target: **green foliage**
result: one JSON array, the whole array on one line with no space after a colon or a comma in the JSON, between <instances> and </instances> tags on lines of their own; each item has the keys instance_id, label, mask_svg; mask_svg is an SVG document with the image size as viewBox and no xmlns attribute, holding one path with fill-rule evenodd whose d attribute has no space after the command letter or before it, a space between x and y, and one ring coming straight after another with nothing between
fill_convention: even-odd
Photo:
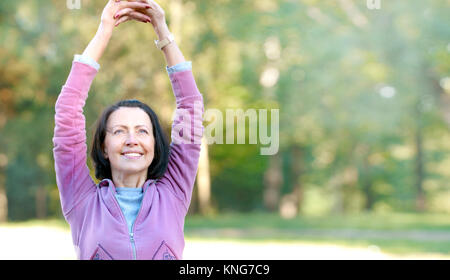
<instances>
[{"instance_id":1,"label":"green foliage","mask_svg":"<svg viewBox=\"0 0 450 280\"><path fill-rule=\"evenodd\" d=\"M224 113L227 108L280 109L280 147L282 182L281 195L291 193L296 185L302 186L305 194L300 208L303 213L414 210L420 187L424 192L428 211L450 211L450 206L443 198L448 196L450 177L449 142L450 86L449 7L447 1L383 1L381 10L369 10L363 1L205 1L166 1L160 1L167 14L168 21L186 58L193 61L193 70L199 87L204 96L206 107L218 109ZM50 203L49 215L57 215L52 150L53 118L55 101L68 75L74 54L81 53L95 32L104 3L100 1L84 1L81 10L68 10L65 1L50 0L35 1L3 1L0 5L0 153L8 158L7 166L0 171L5 174L11 219L32 218L35 211L35 190L40 187L47 189ZM169 132L174 103L162 56L153 46L154 35L150 26L133 22L119 26L100 64L102 68L93 85L85 108L88 142L92 137L94 123L102 109L120 99L137 98L149 104L159 115L165 129ZM270 157L260 155L260 146L247 143L243 145L209 145L213 203L218 210L247 211L264 208L263 199L265 188L264 178ZM298 147L302 152L299 158L292 154L292 147ZM296 164L301 166L300 172L291 168ZM420 158L417 151L419 146L423 152Z\"/></svg>"}]
</instances>

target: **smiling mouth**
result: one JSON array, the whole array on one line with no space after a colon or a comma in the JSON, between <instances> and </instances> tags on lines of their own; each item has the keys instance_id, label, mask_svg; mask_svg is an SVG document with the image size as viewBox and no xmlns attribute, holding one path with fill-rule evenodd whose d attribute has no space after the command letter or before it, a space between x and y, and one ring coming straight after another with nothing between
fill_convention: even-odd
<instances>
[{"instance_id":1,"label":"smiling mouth","mask_svg":"<svg viewBox=\"0 0 450 280\"><path fill-rule=\"evenodd\" d=\"M143 156L143 154L135 153L126 153L121 155L128 159L137 159Z\"/></svg>"}]
</instances>

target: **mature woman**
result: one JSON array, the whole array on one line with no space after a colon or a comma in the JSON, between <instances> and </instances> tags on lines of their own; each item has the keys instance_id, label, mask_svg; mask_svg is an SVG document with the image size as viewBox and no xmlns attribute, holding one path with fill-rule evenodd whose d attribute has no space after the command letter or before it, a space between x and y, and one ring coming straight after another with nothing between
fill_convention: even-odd
<instances>
[{"instance_id":1,"label":"mature woman","mask_svg":"<svg viewBox=\"0 0 450 280\"><path fill-rule=\"evenodd\" d=\"M164 12L158 4L151 0L142 3L110 0L103 11L98 31L83 53L75 56L70 74L56 102L55 129L53 140L56 176L61 199L62 210L65 218L71 227L73 241L78 259L181 259L184 247L184 221L190 202L197 169L200 150L199 138L203 131L202 122L198 115L203 113L203 102L192 75L190 62L186 62L166 24ZM91 178L86 164L87 156L85 121L83 110L90 86L99 69L98 62L108 44L115 27L128 20L136 20L152 24L158 38L156 46L162 51L167 63L167 69L176 100L177 109L172 129L172 142L169 147L160 127L158 119L150 107L136 100L120 101L105 110L99 119L92 146L91 156L95 166L95 175L101 181L97 186Z\"/></svg>"}]
</instances>

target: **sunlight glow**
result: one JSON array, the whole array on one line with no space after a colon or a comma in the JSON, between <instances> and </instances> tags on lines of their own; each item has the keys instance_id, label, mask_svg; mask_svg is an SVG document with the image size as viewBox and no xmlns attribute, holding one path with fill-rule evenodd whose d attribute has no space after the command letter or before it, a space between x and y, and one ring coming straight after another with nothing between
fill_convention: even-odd
<instances>
[{"instance_id":1,"label":"sunlight glow","mask_svg":"<svg viewBox=\"0 0 450 280\"><path fill-rule=\"evenodd\" d=\"M260 80L260 84L265 87L267 88L272 87L278 82L279 76L279 71L278 69L273 67L268 67L261 75Z\"/></svg>"},{"instance_id":2,"label":"sunlight glow","mask_svg":"<svg viewBox=\"0 0 450 280\"><path fill-rule=\"evenodd\" d=\"M440 83L440 85L444 90L446 93L450 93L450 77L445 77L441 79L439 83Z\"/></svg>"},{"instance_id":3,"label":"sunlight glow","mask_svg":"<svg viewBox=\"0 0 450 280\"><path fill-rule=\"evenodd\" d=\"M264 44L264 50L267 58L271 60L276 60L280 58L281 54L281 49L279 39L276 37L269 37Z\"/></svg>"},{"instance_id":4,"label":"sunlight glow","mask_svg":"<svg viewBox=\"0 0 450 280\"><path fill-rule=\"evenodd\" d=\"M391 98L395 96L396 92L395 88L394 88L390 86L384 86L379 90L379 94L384 98Z\"/></svg>"}]
</instances>

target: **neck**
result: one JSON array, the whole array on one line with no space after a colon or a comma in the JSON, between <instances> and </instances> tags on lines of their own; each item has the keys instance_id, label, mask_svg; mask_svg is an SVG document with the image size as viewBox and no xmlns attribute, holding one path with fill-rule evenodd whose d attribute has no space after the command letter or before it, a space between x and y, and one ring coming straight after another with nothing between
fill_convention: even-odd
<instances>
[{"instance_id":1,"label":"neck","mask_svg":"<svg viewBox=\"0 0 450 280\"><path fill-rule=\"evenodd\" d=\"M146 180L146 174L128 174L113 172L112 177L115 187L121 187L138 188L143 186Z\"/></svg>"}]
</instances>

